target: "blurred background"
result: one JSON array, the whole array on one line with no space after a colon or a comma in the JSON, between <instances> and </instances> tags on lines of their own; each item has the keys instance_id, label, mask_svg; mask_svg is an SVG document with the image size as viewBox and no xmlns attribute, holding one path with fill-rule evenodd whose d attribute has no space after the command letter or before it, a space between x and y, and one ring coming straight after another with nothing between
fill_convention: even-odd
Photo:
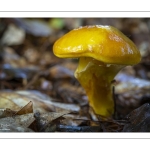
<instances>
[{"instance_id":1,"label":"blurred background","mask_svg":"<svg viewBox=\"0 0 150 150\"><path fill-rule=\"evenodd\" d=\"M86 106L88 106L86 94L78 82L74 77L74 72L77 66L78 59L62 59L58 58L53 55L53 44L57 39L69 31L80 26L91 25L110 25L115 27L122 31L122 32L136 44L142 56L142 59L140 63L134 66L129 66L122 70L116 77L116 88L115 92L116 98L116 107L118 114L118 118L122 118L134 109L147 102L150 102L150 28L150 18L0 18L0 90L36 90L46 94L54 99L58 102L77 104L86 110ZM87 111L81 113L85 114Z\"/></svg>"}]
</instances>

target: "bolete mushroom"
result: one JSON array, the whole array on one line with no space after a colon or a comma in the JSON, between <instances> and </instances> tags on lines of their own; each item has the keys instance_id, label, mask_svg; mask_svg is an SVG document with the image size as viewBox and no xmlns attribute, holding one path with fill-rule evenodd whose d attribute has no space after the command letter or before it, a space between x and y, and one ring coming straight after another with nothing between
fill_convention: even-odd
<instances>
[{"instance_id":1,"label":"bolete mushroom","mask_svg":"<svg viewBox=\"0 0 150 150\"><path fill-rule=\"evenodd\" d=\"M63 36L54 43L53 50L54 54L58 57L63 58L79 58L79 64L75 72L75 76L85 90L87 94L90 106L92 107L96 114L103 116L108 117L112 116L114 112L114 104L112 88L112 81L117 73L124 67L128 65L133 65L139 63L141 59L140 53L133 42L120 31L112 26L92 25L94 26L86 26L80 27L69 32Z\"/></svg>"}]
</instances>

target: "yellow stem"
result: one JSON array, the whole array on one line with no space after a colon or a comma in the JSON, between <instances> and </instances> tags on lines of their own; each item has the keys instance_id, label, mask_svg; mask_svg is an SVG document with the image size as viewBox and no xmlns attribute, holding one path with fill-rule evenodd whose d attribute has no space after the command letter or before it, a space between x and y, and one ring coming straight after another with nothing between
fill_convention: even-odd
<instances>
[{"instance_id":1,"label":"yellow stem","mask_svg":"<svg viewBox=\"0 0 150 150\"><path fill-rule=\"evenodd\" d=\"M81 84L82 86L85 90L87 94L89 101L90 106L92 107L96 114L98 114L106 117L111 116L114 112L114 102L112 92L112 85L111 81L113 80L115 76L124 66L115 65L105 64L92 58L86 57L81 57L79 61L79 64L77 69L75 73L75 76Z\"/></svg>"}]
</instances>

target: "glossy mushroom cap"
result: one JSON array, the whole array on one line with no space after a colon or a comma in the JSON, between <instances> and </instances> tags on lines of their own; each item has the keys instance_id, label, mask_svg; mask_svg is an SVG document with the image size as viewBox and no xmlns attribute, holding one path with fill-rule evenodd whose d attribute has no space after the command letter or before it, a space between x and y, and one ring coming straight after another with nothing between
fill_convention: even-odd
<instances>
[{"instance_id":1,"label":"glossy mushroom cap","mask_svg":"<svg viewBox=\"0 0 150 150\"><path fill-rule=\"evenodd\" d=\"M92 25L94 26L86 26L75 29L69 32L56 41L53 47L53 51L55 55L61 58L70 58L77 57L75 58L84 57L91 57L99 61L110 64L131 65L133 65L139 63L141 59L141 57L140 53L133 42L117 29L111 26Z\"/></svg>"}]
</instances>

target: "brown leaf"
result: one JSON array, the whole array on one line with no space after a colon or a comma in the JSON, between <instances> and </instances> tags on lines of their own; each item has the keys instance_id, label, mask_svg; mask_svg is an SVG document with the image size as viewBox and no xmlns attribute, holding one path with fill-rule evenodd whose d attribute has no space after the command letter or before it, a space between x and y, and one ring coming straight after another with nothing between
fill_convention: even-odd
<instances>
[{"instance_id":1,"label":"brown leaf","mask_svg":"<svg viewBox=\"0 0 150 150\"><path fill-rule=\"evenodd\" d=\"M65 114L67 114L70 112L68 111L63 111L62 113L58 113L54 112L46 113L43 114L35 113L36 123L36 127L37 131L41 131L39 132L43 131L50 132L54 130L55 128L55 126L53 126L52 122Z\"/></svg>"},{"instance_id":2,"label":"brown leaf","mask_svg":"<svg viewBox=\"0 0 150 150\"><path fill-rule=\"evenodd\" d=\"M52 33L52 29L47 25L49 24L45 24L47 23L41 20L36 19L32 20L20 18L14 18L14 20L19 27L23 28L26 32L35 36L40 36L44 37L45 35L45 37L50 35Z\"/></svg>"},{"instance_id":3,"label":"brown leaf","mask_svg":"<svg viewBox=\"0 0 150 150\"><path fill-rule=\"evenodd\" d=\"M50 73L51 78L56 79L61 79L70 78L74 78L74 75L72 71L67 68L66 68L62 66L57 65L52 67L51 67L49 71Z\"/></svg>"},{"instance_id":4,"label":"brown leaf","mask_svg":"<svg viewBox=\"0 0 150 150\"><path fill-rule=\"evenodd\" d=\"M143 104L141 107L140 107L134 110L128 115L127 116L127 120L130 122L124 126L123 132L150 132L150 104L148 103Z\"/></svg>"},{"instance_id":5,"label":"brown leaf","mask_svg":"<svg viewBox=\"0 0 150 150\"><path fill-rule=\"evenodd\" d=\"M1 118L0 121L0 130L3 132L32 132L32 130L27 128L35 119L33 114L27 114L25 115L18 115L14 117L9 117Z\"/></svg>"},{"instance_id":6,"label":"brown leaf","mask_svg":"<svg viewBox=\"0 0 150 150\"><path fill-rule=\"evenodd\" d=\"M72 104L60 103L52 101L52 99L48 96L37 91L20 91L8 92L2 91L1 93L0 91L0 102L3 101L3 100L1 100L2 97L5 101L3 102L5 102L1 107L1 108L5 108L7 106L9 109L18 111L19 110L29 103L31 100L33 104L33 110L34 112L39 111L40 113L44 113L54 111L61 110L78 111L80 110L80 107L78 105Z\"/></svg>"},{"instance_id":7,"label":"brown leaf","mask_svg":"<svg viewBox=\"0 0 150 150\"><path fill-rule=\"evenodd\" d=\"M12 101L10 95L9 94L11 93L7 92L0 92L0 108L3 109L10 108L8 109L16 110L16 111L20 109L20 105L19 107L15 102Z\"/></svg>"},{"instance_id":8,"label":"brown leaf","mask_svg":"<svg viewBox=\"0 0 150 150\"><path fill-rule=\"evenodd\" d=\"M22 44L25 38L25 34L24 30L19 28L12 24L11 23L8 27L8 28L4 34L2 38L2 44L11 45L17 45Z\"/></svg>"},{"instance_id":9,"label":"brown leaf","mask_svg":"<svg viewBox=\"0 0 150 150\"><path fill-rule=\"evenodd\" d=\"M15 115L21 115L31 113L33 113L33 104L30 100L30 102L22 108L17 112L16 113Z\"/></svg>"},{"instance_id":10,"label":"brown leaf","mask_svg":"<svg viewBox=\"0 0 150 150\"><path fill-rule=\"evenodd\" d=\"M60 108L61 109L72 111L79 111L80 109L81 108L77 105L73 104L69 104L57 102L54 102L51 97L48 96L37 91L17 91L17 93L23 96L25 96L29 98L29 99L33 101L34 105L34 111L35 109L39 111L41 109L44 108L46 113L48 110L49 112L49 108L50 109L54 111ZM43 114L44 112L44 111L42 112ZM40 108L40 109L36 109L39 108Z\"/></svg>"},{"instance_id":11,"label":"brown leaf","mask_svg":"<svg viewBox=\"0 0 150 150\"><path fill-rule=\"evenodd\" d=\"M0 121L0 132L32 132L34 131L28 128L24 127L23 127L20 125L14 122L10 122L9 120L4 120Z\"/></svg>"},{"instance_id":12,"label":"brown leaf","mask_svg":"<svg viewBox=\"0 0 150 150\"><path fill-rule=\"evenodd\" d=\"M116 77L115 79L120 82L115 86L115 89L116 93L120 94L121 93L128 92L132 91L132 92L145 90L149 91L150 89L150 81L138 78L136 78L130 75L122 73L119 73Z\"/></svg>"},{"instance_id":13,"label":"brown leaf","mask_svg":"<svg viewBox=\"0 0 150 150\"><path fill-rule=\"evenodd\" d=\"M0 109L0 118L9 117L13 116L13 115L17 112L9 109Z\"/></svg>"},{"instance_id":14,"label":"brown leaf","mask_svg":"<svg viewBox=\"0 0 150 150\"><path fill-rule=\"evenodd\" d=\"M5 107L4 106L13 110L14 110L15 106L20 109L20 108L25 106L30 100L26 97L18 94L17 93L12 91L13 92L7 91L1 91L0 94L0 102L3 101L4 102L8 102L6 103L1 107ZM12 105L13 104L15 105Z\"/></svg>"},{"instance_id":15,"label":"brown leaf","mask_svg":"<svg viewBox=\"0 0 150 150\"><path fill-rule=\"evenodd\" d=\"M47 118L48 123L49 123L58 118L66 114L70 113L70 111L64 111L60 113L53 112L42 114L41 113L41 117L45 118L46 120Z\"/></svg>"}]
</instances>

